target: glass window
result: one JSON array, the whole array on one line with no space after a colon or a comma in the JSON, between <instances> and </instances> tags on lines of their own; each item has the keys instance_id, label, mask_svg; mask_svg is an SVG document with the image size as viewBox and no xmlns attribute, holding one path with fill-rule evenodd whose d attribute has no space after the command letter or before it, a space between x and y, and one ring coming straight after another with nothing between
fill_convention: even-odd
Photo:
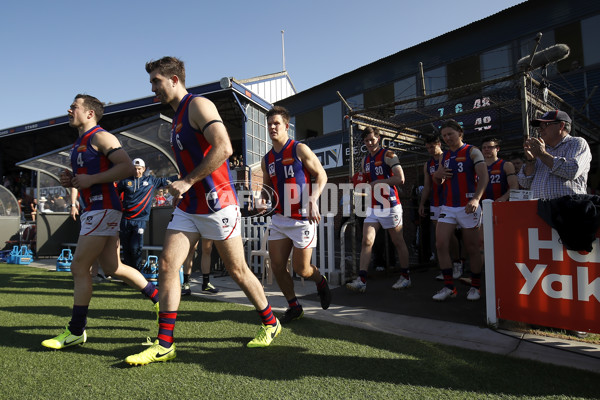
<instances>
[{"instance_id":1,"label":"glass window","mask_svg":"<svg viewBox=\"0 0 600 400\"><path fill-rule=\"evenodd\" d=\"M416 76L412 76L396 82L394 84L394 97L396 101L413 98L417 96ZM396 112L397 114L413 110L416 108L416 102L408 103L396 106Z\"/></svg>"},{"instance_id":2,"label":"glass window","mask_svg":"<svg viewBox=\"0 0 600 400\"><path fill-rule=\"evenodd\" d=\"M557 63L558 72L564 73L578 68L582 66L584 62L583 59L583 49L581 25L579 21L572 23L555 29L555 37L556 43L560 43L568 45L570 49L569 57Z\"/></svg>"},{"instance_id":3,"label":"glass window","mask_svg":"<svg viewBox=\"0 0 600 400\"><path fill-rule=\"evenodd\" d=\"M254 147L254 152L261 154L260 153L261 148L260 145L260 141L256 138L253 139L254 144L253 149Z\"/></svg>"},{"instance_id":4,"label":"glass window","mask_svg":"<svg viewBox=\"0 0 600 400\"><path fill-rule=\"evenodd\" d=\"M584 60L584 65L587 66L600 63L600 40L597 39L600 38L600 15L598 15L593 17L582 20L581 25Z\"/></svg>"},{"instance_id":5,"label":"glass window","mask_svg":"<svg viewBox=\"0 0 600 400\"><path fill-rule=\"evenodd\" d=\"M446 90L447 86L446 69L447 67L443 66L438 68L430 70L424 72L425 90L427 95ZM436 104L447 100L447 96L440 96L435 98L427 99L425 102L426 105Z\"/></svg>"},{"instance_id":6,"label":"glass window","mask_svg":"<svg viewBox=\"0 0 600 400\"><path fill-rule=\"evenodd\" d=\"M342 127L342 119L341 102L335 102L337 103L330 104L323 107L323 133L325 134L333 132L341 131Z\"/></svg>"},{"instance_id":7,"label":"glass window","mask_svg":"<svg viewBox=\"0 0 600 400\"><path fill-rule=\"evenodd\" d=\"M295 116L296 126L296 139L301 140L312 137L316 137L323 134L323 110L320 106L319 108L305 113L299 114Z\"/></svg>"},{"instance_id":8,"label":"glass window","mask_svg":"<svg viewBox=\"0 0 600 400\"><path fill-rule=\"evenodd\" d=\"M385 104L392 103L394 100L394 85L387 85L372 89L364 92L364 104L365 108Z\"/></svg>"},{"instance_id":9,"label":"glass window","mask_svg":"<svg viewBox=\"0 0 600 400\"><path fill-rule=\"evenodd\" d=\"M513 63L511 61L510 46L506 45L483 53L480 58L481 66L481 77L483 81L511 75L512 67Z\"/></svg>"},{"instance_id":10,"label":"glass window","mask_svg":"<svg viewBox=\"0 0 600 400\"><path fill-rule=\"evenodd\" d=\"M454 62L447 65L447 88L455 88L478 82L481 80L479 55L474 55Z\"/></svg>"}]
</instances>

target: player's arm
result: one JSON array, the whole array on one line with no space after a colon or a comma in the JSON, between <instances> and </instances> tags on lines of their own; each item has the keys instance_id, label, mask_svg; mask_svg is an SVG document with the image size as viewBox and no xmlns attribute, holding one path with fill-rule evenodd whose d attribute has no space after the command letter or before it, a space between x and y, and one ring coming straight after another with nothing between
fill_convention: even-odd
<instances>
[{"instance_id":1,"label":"player's arm","mask_svg":"<svg viewBox=\"0 0 600 400\"><path fill-rule=\"evenodd\" d=\"M176 180L180 179L180 175L173 175L173 176L158 178L154 178L155 180L155 185L157 188L166 187Z\"/></svg>"},{"instance_id":2,"label":"player's arm","mask_svg":"<svg viewBox=\"0 0 600 400\"><path fill-rule=\"evenodd\" d=\"M384 162L392 169L392 174L389 178L378 180L374 183L384 183L388 184L392 186L399 186L404 184L405 180L404 174L398 158L397 154L392 151L388 150L384 157Z\"/></svg>"},{"instance_id":3,"label":"player's arm","mask_svg":"<svg viewBox=\"0 0 600 400\"><path fill-rule=\"evenodd\" d=\"M453 175L452 171L450 168L446 168L444 165L443 160L443 153L440 157L437 169L436 170L432 176L432 178L438 185L442 185L446 179L451 179Z\"/></svg>"},{"instance_id":4,"label":"player's arm","mask_svg":"<svg viewBox=\"0 0 600 400\"><path fill-rule=\"evenodd\" d=\"M74 186L71 190L70 195L70 202L69 209L71 217L75 220L77 219L77 215L79 214L78 205L78 191Z\"/></svg>"},{"instance_id":5,"label":"player's arm","mask_svg":"<svg viewBox=\"0 0 600 400\"><path fill-rule=\"evenodd\" d=\"M431 177L428 170L428 163L426 162L423 169L424 171L424 185L423 190L421 196L418 212L421 217L426 217L425 210L425 204L428 198L429 198L429 194L431 190Z\"/></svg>"},{"instance_id":6,"label":"player's arm","mask_svg":"<svg viewBox=\"0 0 600 400\"><path fill-rule=\"evenodd\" d=\"M501 196L495 201L508 201L510 196L510 190L515 189L519 189L519 185L518 180L515 169L514 164L505 160L503 168L507 178L508 188L507 192Z\"/></svg>"},{"instance_id":7,"label":"player's arm","mask_svg":"<svg viewBox=\"0 0 600 400\"><path fill-rule=\"evenodd\" d=\"M322 165L312 150L307 145L300 143L297 147L297 155L300 160L311 176L315 178L315 185L313 185L310 198L309 213L309 220L318 223L321 218L317 202L327 182L327 175Z\"/></svg>"},{"instance_id":8,"label":"player's arm","mask_svg":"<svg viewBox=\"0 0 600 400\"><path fill-rule=\"evenodd\" d=\"M105 155L111 162L114 165L109 169L100 173L91 175L83 174L77 174L72 181L73 186L79 189L87 188L95 184L113 182L121 180L133 175L135 173L135 169L130 158L116 137L110 133L105 131L101 131L96 134L92 140L92 144L97 151Z\"/></svg>"},{"instance_id":9,"label":"player's arm","mask_svg":"<svg viewBox=\"0 0 600 400\"><path fill-rule=\"evenodd\" d=\"M475 172L478 176L478 180L476 186L476 190L473 196L469 201L465 207L465 213L473 213L478 208L480 200L488 184L489 180L489 175L487 170L487 166L484 160L484 157L480 150L474 147L471 149L470 156L474 164Z\"/></svg>"},{"instance_id":10,"label":"player's arm","mask_svg":"<svg viewBox=\"0 0 600 400\"><path fill-rule=\"evenodd\" d=\"M204 137L211 146L211 148L201 162L184 178L171 183L170 188L171 193L176 199L185 193L196 183L202 180L222 165L233 153L233 151L229 136L216 107L213 102L203 97L196 97L190 102L188 111L189 121L192 127L203 132Z\"/></svg>"},{"instance_id":11,"label":"player's arm","mask_svg":"<svg viewBox=\"0 0 600 400\"><path fill-rule=\"evenodd\" d=\"M261 161L262 181L262 187L261 191L260 196L256 205L255 205L258 209L262 210L266 208L267 204L266 204L269 193L269 188L271 193L275 193L272 187L272 183L269 175L264 156Z\"/></svg>"}]
</instances>

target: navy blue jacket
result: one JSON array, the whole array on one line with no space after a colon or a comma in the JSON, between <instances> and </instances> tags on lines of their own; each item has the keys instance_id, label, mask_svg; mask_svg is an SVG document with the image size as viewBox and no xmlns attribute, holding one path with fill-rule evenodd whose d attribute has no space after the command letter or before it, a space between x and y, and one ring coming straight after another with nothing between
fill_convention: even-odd
<instances>
[{"instance_id":1,"label":"navy blue jacket","mask_svg":"<svg viewBox=\"0 0 600 400\"><path fill-rule=\"evenodd\" d=\"M117 185L117 191L122 194L123 214L123 218L127 219L144 220L149 220L150 212L154 190L157 188L163 187L178 179L177 175L166 178L159 178L152 176L143 176L139 178L130 177L120 181Z\"/></svg>"}]
</instances>

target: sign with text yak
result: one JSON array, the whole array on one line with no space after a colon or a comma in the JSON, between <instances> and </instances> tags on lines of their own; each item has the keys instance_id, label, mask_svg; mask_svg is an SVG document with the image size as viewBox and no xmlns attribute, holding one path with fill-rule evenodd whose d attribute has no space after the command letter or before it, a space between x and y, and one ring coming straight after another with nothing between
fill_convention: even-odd
<instances>
[{"instance_id":1,"label":"sign with text yak","mask_svg":"<svg viewBox=\"0 0 600 400\"><path fill-rule=\"evenodd\" d=\"M493 210L495 303L497 318L556 328L600 333L600 242L598 234L591 253L580 252L568 250L561 244L558 233L537 215L537 201L521 201L515 202L493 203Z\"/></svg>"}]
</instances>

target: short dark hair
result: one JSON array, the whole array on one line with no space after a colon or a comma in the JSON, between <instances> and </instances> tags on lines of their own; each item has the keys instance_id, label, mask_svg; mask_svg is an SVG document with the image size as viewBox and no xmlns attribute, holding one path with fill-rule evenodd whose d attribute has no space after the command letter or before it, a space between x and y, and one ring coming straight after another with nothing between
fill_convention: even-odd
<instances>
[{"instance_id":1,"label":"short dark hair","mask_svg":"<svg viewBox=\"0 0 600 400\"><path fill-rule=\"evenodd\" d=\"M487 137L482 140L481 144L488 142L492 142L496 143L496 146L499 147L501 143L500 139L499 139L495 137Z\"/></svg>"},{"instance_id":2,"label":"short dark hair","mask_svg":"<svg viewBox=\"0 0 600 400\"><path fill-rule=\"evenodd\" d=\"M90 95L84 94L77 94L74 100L81 99L83 100L83 106L88 110L93 110L96 117L96 122L100 121L103 116L104 110L104 106L102 102L96 98Z\"/></svg>"},{"instance_id":3,"label":"short dark hair","mask_svg":"<svg viewBox=\"0 0 600 400\"><path fill-rule=\"evenodd\" d=\"M425 144L437 143L441 143L440 136L437 134L429 134L425 136L424 140Z\"/></svg>"},{"instance_id":4,"label":"short dark hair","mask_svg":"<svg viewBox=\"0 0 600 400\"><path fill-rule=\"evenodd\" d=\"M379 138L381 136L380 131L378 128L374 127L366 127L368 128L364 129L361 136L363 140L370 134L372 133L374 136Z\"/></svg>"},{"instance_id":5,"label":"short dark hair","mask_svg":"<svg viewBox=\"0 0 600 400\"><path fill-rule=\"evenodd\" d=\"M290 116L289 111L285 108L281 106L275 106L267 112L266 117L267 119L271 117L276 115L280 115L285 123L288 124L290 120Z\"/></svg>"},{"instance_id":6,"label":"short dark hair","mask_svg":"<svg viewBox=\"0 0 600 400\"><path fill-rule=\"evenodd\" d=\"M440 131L445 128L451 128L461 133L464 133L464 129L456 120L452 119L448 119L442 123L441 128L440 126Z\"/></svg>"},{"instance_id":7,"label":"short dark hair","mask_svg":"<svg viewBox=\"0 0 600 400\"><path fill-rule=\"evenodd\" d=\"M162 75L168 78L170 78L175 75L176 75L185 87L185 66L183 61L174 57L166 56L161 59L147 62L145 65L146 72L150 74L152 71L157 70Z\"/></svg>"}]
</instances>

